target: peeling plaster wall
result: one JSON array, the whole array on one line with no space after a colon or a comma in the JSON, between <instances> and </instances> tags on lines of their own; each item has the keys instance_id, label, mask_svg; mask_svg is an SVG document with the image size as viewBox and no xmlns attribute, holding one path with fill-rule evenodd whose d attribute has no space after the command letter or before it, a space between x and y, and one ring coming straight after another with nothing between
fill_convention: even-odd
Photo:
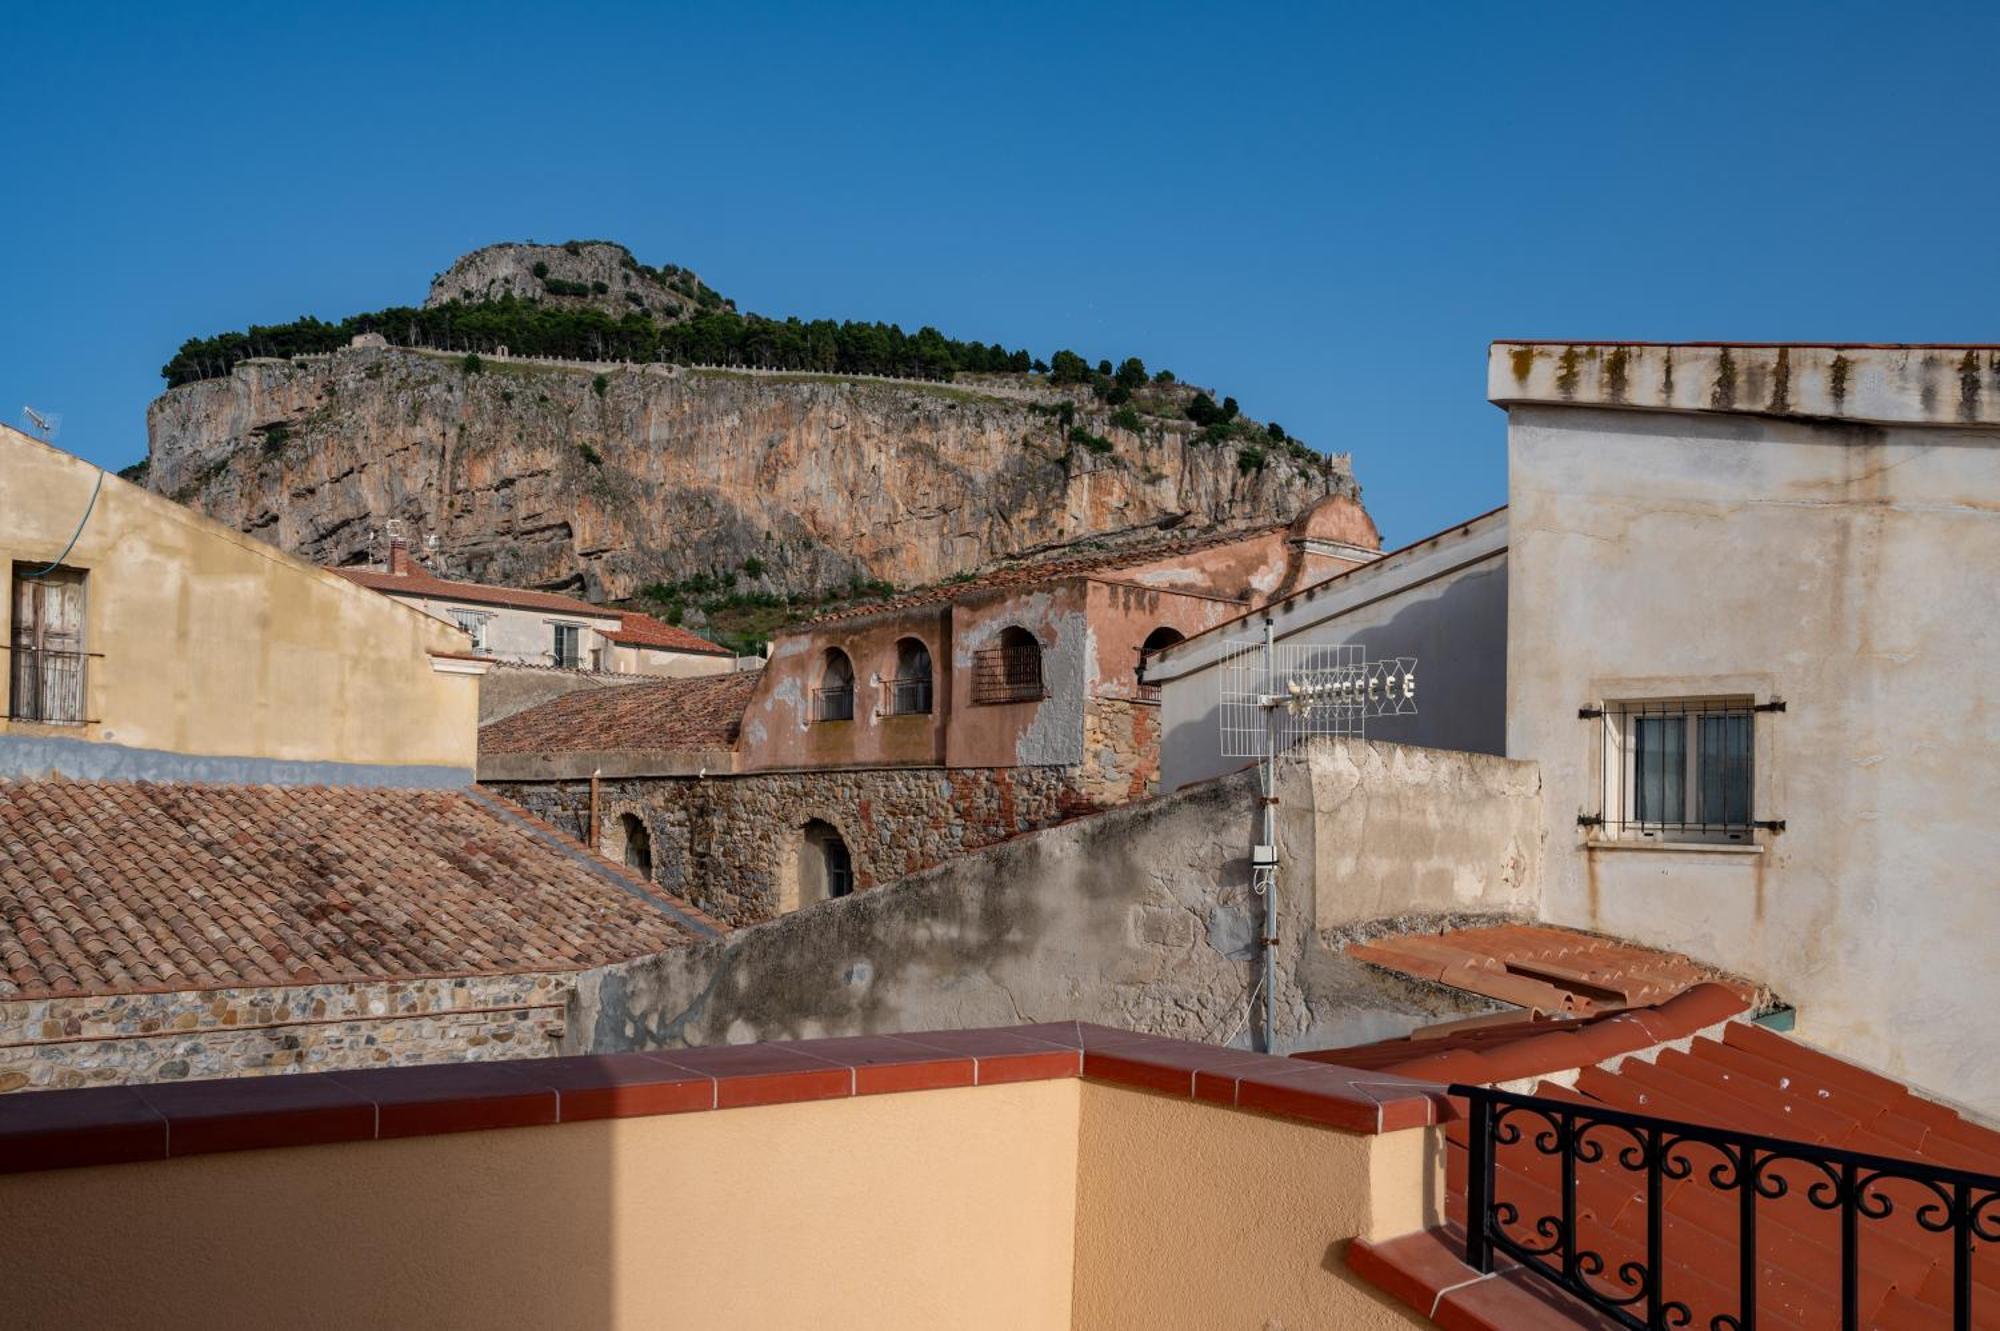
<instances>
[{"instance_id":1,"label":"peeling plaster wall","mask_svg":"<svg viewBox=\"0 0 2000 1331\"><path fill-rule=\"evenodd\" d=\"M2000 910L1992 866L2000 860L2000 689L1990 665L2000 654L2000 431L1551 406L1515 405L1510 412L1511 528L1508 753L1540 762L1551 830L1545 916L1554 922L1611 932L1688 954L1766 984L1798 1005L1800 1032L1817 1043L1989 1113L2000 1112L2000 1034L1989 999ZM1785 819L1785 832L1758 834L1761 852L1592 847L1575 819L1601 809L1599 726L1577 710L1609 699L1742 694L1787 700L1786 712L1756 716L1754 817ZM1849 393L1876 394L1879 414L1921 410L1921 356L1886 350ZM1910 394L1888 393L1897 373L1915 376Z\"/></svg>"},{"instance_id":2,"label":"peeling plaster wall","mask_svg":"<svg viewBox=\"0 0 2000 1331\"><path fill-rule=\"evenodd\" d=\"M1071 1018L1241 1045L1249 1042L1248 1007L1258 963L1259 904L1249 891L1248 856L1258 814L1256 780L1245 773L1010 840L890 884L684 950L587 972L580 977L566 1047L579 1052L972 1026ZM1484 919L1534 908L1534 859L1520 844L1537 813L1530 766L1478 756L1320 743L1297 751L1282 764L1281 1047L1322 1047L1390 1036L1487 1007L1483 1000L1379 971L1344 956L1346 942L1389 928ZM1408 876L1405 896L1385 864L1352 872L1335 844L1362 824L1398 829L1447 826L1473 797L1462 833L1421 847L1424 866L1458 855L1444 889L1434 871Z\"/></svg>"}]
</instances>

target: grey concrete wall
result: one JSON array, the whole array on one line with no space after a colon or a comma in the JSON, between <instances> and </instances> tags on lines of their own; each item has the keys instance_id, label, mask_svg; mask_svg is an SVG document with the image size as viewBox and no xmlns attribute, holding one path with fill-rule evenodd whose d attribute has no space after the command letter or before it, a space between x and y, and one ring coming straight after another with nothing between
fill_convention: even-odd
<instances>
[{"instance_id":1,"label":"grey concrete wall","mask_svg":"<svg viewBox=\"0 0 2000 1331\"><path fill-rule=\"evenodd\" d=\"M1548 796L1550 833L1546 918L1681 951L1762 982L1799 1005L1799 1030L1815 1042L1988 1112L2000 1111L2000 1030L1989 1009L2000 917L1993 867L2000 854L2000 687L1989 664L2000 654L2000 429L1882 425L1517 404L1510 413L1511 541L1508 753L1539 761ZM1785 699L1787 711L1756 716L1754 817L1787 822L1750 846L1667 849L1601 840L1575 823L1602 803L1600 728L1577 711L1603 701L1729 694Z\"/></svg>"},{"instance_id":2,"label":"grey concrete wall","mask_svg":"<svg viewBox=\"0 0 2000 1331\"><path fill-rule=\"evenodd\" d=\"M1503 753L1505 745L1508 585L1505 513L1490 514L1269 606L1278 642L1360 646L1370 659L1414 657L1418 660L1418 712L1368 722L1368 737L1398 743L1491 754ZM1262 613L1163 652L1146 674L1162 688L1161 790L1170 790L1238 768L1245 760L1223 756L1218 723L1225 639L1260 640Z\"/></svg>"},{"instance_id":3,"label":"grey concrete wall","mask_svg":"<svg viewBox=\"0 0 2000 1331\"><path fill-rule=\"evenodd\" d=\"M580 979L566 1039L574 1051L597 1051L1079 1018L1204 1040L1248 1044L1261 905L1249 890L1248 849L1257 831L1257 785L1247 773L1032 833L844 900L823 903L708 944L585 973ZM1520 842L1536 815L1531 769L1482 756L1320 742L1296 751L1281 765L1281 1048L1324 1047L1384 1037L1489 1006L1470 996L1388 975L1344 956L1346 943L1422 919L1439 925L1533 908L1535 862ZM1411 829L1448 824L1470 797L1475 805L1450 850L1433 838L1399 896L1388 859L1357 867L1330 846L1363 826L1391 828L1384 856L1411 844ZM1443 880L1427 871L1448 854L1466 858Z\"/></svg>"}]
</instances>

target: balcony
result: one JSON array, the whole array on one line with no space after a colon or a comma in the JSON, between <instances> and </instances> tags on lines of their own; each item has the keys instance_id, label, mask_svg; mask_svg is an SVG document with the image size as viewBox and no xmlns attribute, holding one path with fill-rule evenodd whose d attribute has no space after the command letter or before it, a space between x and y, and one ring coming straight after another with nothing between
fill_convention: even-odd
<instances>
[{"instance_id":1,"label":"balcony","mask_svg":"<svg viewBox=\"0 0 2000 1331\"><path fill-rule=\"evenodd\" d=\"M85 722L86 675L89 652L63 651L16 645L11 650L8 718L51 724L80 724Z\"/></svg>"},{"instance_id":2,"label":"balcony","mask_svg":"<svg viewBox=\"0 0 2000 1331\"><path fill-rule=\"evenodd\" d=\"M12 1325L189 1327L298 1325L468 1327L915 1328L992 1329L1386 1326L1386 1304L1337 1258L1342 1244L1419 1227L1439 1096L1422 1083L1070 1023L1002 1029L49 1092L0 1097L0 1208L35 1222L13 1227L0 1255L7 1322Z\"/></svg>"}]
</instances>

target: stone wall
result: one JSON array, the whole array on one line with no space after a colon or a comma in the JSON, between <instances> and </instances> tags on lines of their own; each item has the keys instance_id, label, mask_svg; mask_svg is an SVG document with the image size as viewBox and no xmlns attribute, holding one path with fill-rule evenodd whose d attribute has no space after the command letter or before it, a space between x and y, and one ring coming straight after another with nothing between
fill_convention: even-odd
<instances>
[{"instance_id":1,"label":"stone wall","mask_svg":"<svg viewBox=\"0 0 2000 1331\"><path fill-rule=\"evenodd\" d=\"M709 943L584 973L579 979L565 1049L577 1052L918 1030L1076 1018L1208 1041L1245 1044L1252 1038L1261 902L1249 889L1248 850L1258 833L1257 777L1248 771L1005 841L856 897L822 903ZM1474 996L1393 975L1347 957L1346 944L1389 929L1533 915L1539 857L1522 858L1522 830L1540 827L1532 764L1357 741L1323 741L1292 752L1280 766L1279 1048L1326 1047L1401 1034L1416 1026L1492 1007ZM1350 838L1363 807L1374 821L1404 829L1449 822L1470 796L1475 801L1463 836L1435 842L1394 893L1394 875L1333 876L1334 843ZM1461 861L1451 879L1468 890L1440 896L1434 870L1447 854Z\"/></svg>"},{"instance_id":2,"label":"stone wall","mask_svg":"<svg viewBox=\"0 0 2000 1331\"><path fill-rule=\"evenodd\" d=\"M622 858L621 818L636 815L648 830L653 880L731 927L757 923L782 913L787 874L809 820L831 824L851 851L856 891L925 869L970 851L1101 808L1067 768L955 769L928 767L747 774L712 777L641 777L602 780L599 788L600 850ZM581 840L587 833L591 783L583 780L554 782L488 782L488 786Z\"/></svg>"},{"instance_id":3,"label":"stone wall","mask_svg":"<svg viewBox=\"0 0 2000 1331\"><path fill-rule=\"evenodd\" d=\"M1087 704L1084 717L1084 762L1079 778L1080 787L1098 803L1108 806L1146 798L1157 792L1160 777L1159 706L1156 701L1095 697Z\"/></svg>"},{"instance_id":4,"label":"stone wall","mask_svg":"<svg viewBox=\"0 0 2000 1331\"><path fill-rule=\"evenodd\" d=\"M559 1050L575 975L543 973L361 984L340 984L0 1000L0 1092L552 1055Z\"/></svg>"}]
</instances>

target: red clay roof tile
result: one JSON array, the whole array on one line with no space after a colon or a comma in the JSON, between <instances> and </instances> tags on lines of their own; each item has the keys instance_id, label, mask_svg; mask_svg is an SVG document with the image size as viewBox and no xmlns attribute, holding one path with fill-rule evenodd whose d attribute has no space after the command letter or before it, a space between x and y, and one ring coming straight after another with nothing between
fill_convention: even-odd
<instances>
[{"instance_id":1,"label":"red clay roof tile","mask_svg":"<svg viewBox=\"0 0 2000 1331\"><path fill-rule=\"evenodd\" d=\"M762 671L740 672L624 684L569 693L481 727L479 749L486 754L614 751L619 750L694 751L729 749L735 744L744 712Z\"/></svg>"},{"instance_id":2,"label":"red clay roof tile","mask_svg":"<svg viewBox=\"0 0 2000 1331\"><path fill-rule=\"evenodd\" d=\"M734 656L731 651L678 626L667 623L647 614L636 612L620 612L621 628L604 635L614 642L624 645L662 649L685 653L722 656Z\"/></svg>"},{"instance_id":3,"label":"red clay roof tile","mask_svg":"<svg viewBox=\"0 0 2000 1331\"><path fill-rule=\"evenodd\" d=\"M691 909L652 894L615 865L554 843L548 829L491 797L475 791L0 780L0 998L210 988L580 968L678 945L709 923Z\"/></svg>"}]
</instances>

